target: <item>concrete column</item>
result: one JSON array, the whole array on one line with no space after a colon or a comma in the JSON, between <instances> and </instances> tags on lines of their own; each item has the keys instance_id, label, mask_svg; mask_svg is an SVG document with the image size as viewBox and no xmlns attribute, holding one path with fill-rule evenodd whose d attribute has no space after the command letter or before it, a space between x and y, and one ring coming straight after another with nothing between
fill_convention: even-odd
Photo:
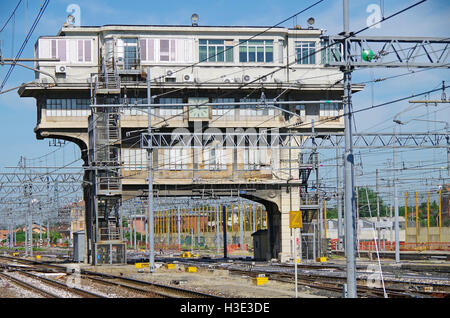
<instances>
[{"instance_id":1,"label":"concrete column","mask_svg":"<svg viewBox=\"0 0 450 318\"><path fill-rule=\"evenodd\" d=\"M290 187L289 191L292 191L292 196L290 196L290 193L286 193L286 188L282 188L279 195L279 203L278 207L281 214L281 240L280 244L281 250L279 256L279 260L282 262L287 262L293 256L291 252L291 230L289 226L289 212L291 211L291 207L299 207L299 197L298 195L299 187Z\"/></svg>"}]
</instances>

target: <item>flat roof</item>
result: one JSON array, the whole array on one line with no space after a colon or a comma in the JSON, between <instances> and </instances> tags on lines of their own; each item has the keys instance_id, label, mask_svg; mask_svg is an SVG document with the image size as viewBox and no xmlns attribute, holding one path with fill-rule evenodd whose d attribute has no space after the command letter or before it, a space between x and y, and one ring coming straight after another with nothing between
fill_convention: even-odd
<instances>
[{"instance_id":1,"label":"flat roof","mask_svg":"<svg viewBox=\"0 0 450 318\"><path fill-rule=\"evenodd\" d=\"M318 34L322 32L320 29L310 28L288 28L280 26L247 26L237 25L235 26L231 25L225 26L201 25L197 26L187 25L148 25L126 24L107 24L99 26L69 26L66 22L57 34L61 35L65 33L76 32L81 32L85 31L90 32L98 32L106 30L150 30L161 31L173 29L177 31L200 31L198 32L206 31L210 31L213 29L218 29L217 31L234 29L242 31L246 29L245 31L259 30L257 31L266 30L269 32L279 32L298 31L307 33Z\"/></svg>"}]
</instances>

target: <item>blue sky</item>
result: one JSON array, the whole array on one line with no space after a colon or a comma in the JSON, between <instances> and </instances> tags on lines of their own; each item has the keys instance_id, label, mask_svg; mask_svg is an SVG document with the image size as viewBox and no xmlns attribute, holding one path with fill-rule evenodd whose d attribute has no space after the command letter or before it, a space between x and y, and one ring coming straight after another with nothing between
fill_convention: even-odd
<instances>
[{"instance_id":1,"label":"blue sky","mask_svg":"<svg viewBox=\"0 0 450 318\"><path fill-rule=\"evenodd\" d=\"M261 0L256 1L216 0L211 1L197 0L184 1L174 0L169 1L137 0L130 1L116 0L50 0L50 4L34 32L21 57L32 57L34 44L38 36L55 35L65 21L67 15L66 8L71 4L78 4L81 9L81 25L123 24L140 24L189 25L192 12L199 14L199 25L258 25L271 26L281 21L316 1L282 0L275 1ZM33 129L37 121L33 98L20 99L15 91L0 95L0 144L1 148L0 167L16 165L21 155L30 158L38 157L56 149L48 147L48 140L36 141ZM450 32L450 0L429 0L424 3L382 24L381 28L369 30L359 35L390 35L448 37ZM354 95L354 110L434 88L438 87L443 80L450 81L448 70L432 70L367 86L364 91ZM23 0L13 22L9 24L0 35L2 52L6 58L15 55L36 15L42 0ZM315 26L327 30L327 34L332 35L342 31L342 0L326 0L309 11L283 24L286 28L298 24L305 26L309 17L315 17ZM356 116L356 131L392 131L392 119L395 114L409 106L406 101L378 109L361 113ZM366 20L370 14L366 10L369 5L384 3L384 14L387 16L416 2L412 0L350 0L350 30L355 31L366 26ZM401 119L421 118L432 120L450 119L450 108L443 106L438 109L424 108L409 112ZM355 83L392 75L404 73L409 70L401 69L390 70L379 69L355 71L353 77ZM4 89L10 88L33 79L33 72L16 66ZM68 145L56 155L47 159L57 161L64 155L63 162L68 162L79 155L78 149L72 145ZM18 0L2 1L0 3L0 26L6 21ZM404 131L420 131L433 128L440 129L442 125L429 123L411 122L410 127L402 127ZM3 79L8 67L0 67L0 78ZM375 161L385 160L378 157ZM440 97L440 92L433 96ZM441 155L433 152L435 157Z\"/></svg>"}]
</instances>

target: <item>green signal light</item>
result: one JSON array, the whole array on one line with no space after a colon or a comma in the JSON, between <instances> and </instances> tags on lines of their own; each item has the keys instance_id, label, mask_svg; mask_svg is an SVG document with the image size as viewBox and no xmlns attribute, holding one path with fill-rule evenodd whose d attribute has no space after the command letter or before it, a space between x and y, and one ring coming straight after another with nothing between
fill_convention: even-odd
<instances>
[{"instance_id":1,"label":"green signal light","mask_svg":"<svg viewBox=\"0 0 450 318\"><path fill-rule=\"evenodd\" d=\"M364 50L361 55L361 56L364 61L368 61L368 62L372 61L372 60L374 56L374 54L372 50Z\"/></svg>"}]
</instances>

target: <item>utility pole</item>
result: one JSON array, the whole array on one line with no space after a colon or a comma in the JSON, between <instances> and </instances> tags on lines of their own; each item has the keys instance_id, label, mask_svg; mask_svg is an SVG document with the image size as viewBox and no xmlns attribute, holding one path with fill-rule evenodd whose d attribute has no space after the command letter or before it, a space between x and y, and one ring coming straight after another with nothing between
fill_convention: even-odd
<instances>
[{"instance_id":1,"label":"utility pole","mask_svg":"<svg viewBox=\"0 0 450 318\"><path fill-rule=\"evenodd\" d=\"M215 220L216 238L216 248L218 254L220 251L220 243L219 228L220 224L219 221L220 205L219 205L215 207L215 215L216 213Z\"/></svg>"},{"instance_id":2,"label":"utility pole","mask_svg":"<svg viewBox=\"0 0 450 318\"><path fill-rule=\"evenodd\" d=\"M344 205L345 217L344 215L346 239L345 241L346 257L347 279L347 298L357 298L356 283L356 266L355 243L354 235L355 233L355 218L354 207L355 203L354 182L354 159L352 147L352 129L351 125L352 121L351 88L351 76L352 68L348 48L350 44L346 38L343 43L344 47L343 51L345 64L342 68L344 75L344 113L346 113L344 121L345 145L345 158L344 162L345 176L345 200ZM349 0L343 0L343 12L344 38L349 36Z\"/></svg>"},{"instance_id":3,"label":"utility pole","mask_svg":"<svg viewBox=\"0 0 450 318\"><path fill-rule=\"evenodd\" d=\"M343 249L342 225L342 199L341 178L341 163L340 148L336 147L337 169L337 203L338 221L338 225L337 229L338 233L338 249L341 250Z\"/></svg>"},{"instance_id":4,"label":"utility pole","mask_svg":"<svg viewBox=\"0 0 450 318\"><path fill-rule=\"evenodd\" d=\"M223 223L222 221L223 237L223 241L224 255L224 259L227 259L227 226L226 205L222 205L222 217Z\"/></svg>"},{"instance_id":5,"label":"utility pole","mask_svg":"<svg viewBox=\"0 0 450 318\"><path fill-rule=\"evenodd\" d=\"M396 146L397 140L396 140L395 141L393 147L393 173L394 195L394 213L395 223L394 227L395 231L395 262L398 263L400 262L399 235L399 211L398 200L397 177L397 165ZM396 139L396 130L396 125L394 125L394 138ZM405 222L407 222L406 218L405 217ZM406 236L406 230L405 232L405 238ZM406 205L405 208L406 210Z\"/></svg>"},{"instance_id":6,"label":"utility pole","mask_svg":"<svg viewBox=\"0 0 450 318\"><path fill-rule=\"evenodd\" d=\"M180 208L178 205L177 210L177 222L178 240L178 250L180 253L181 249L181 221Z\"/></svg>"},{"instance_id":7,"label":"utility pole","mask_svg":"<svg viewBox=\"0 0 450 318\"><path fill-rule=\"evenodd\" d=\"M154 218L153 195L153 169L152 165L153 161L152 156L152 148L151 123L151 106L147 107L148 113L148 132L149 136L148 155L148 200L149 220L148 224L149 232L149 268L151 273L153 273L155 269L154 236ZM151 68L147 67L147 103L152 104L151 90L150 75L150 69Z\"/></svg>"},{"instance_id":8,"label":"utility pole","mask_svg":"<svg viewBox=\"0 0 450 318\"><path fill-rule=\"evenodd\" d=\"M378 169L376 169L376 191L377 209L377 222L380 222L380 212L379 195L379 186L378 182L379 178ZM380 227L378 227L377 230L377 237L379 243L380 237ZM370 208L370 203L368 200L368 202ZM366 190L367 192L367 189Z\"/></svg>"}]
</instances>

